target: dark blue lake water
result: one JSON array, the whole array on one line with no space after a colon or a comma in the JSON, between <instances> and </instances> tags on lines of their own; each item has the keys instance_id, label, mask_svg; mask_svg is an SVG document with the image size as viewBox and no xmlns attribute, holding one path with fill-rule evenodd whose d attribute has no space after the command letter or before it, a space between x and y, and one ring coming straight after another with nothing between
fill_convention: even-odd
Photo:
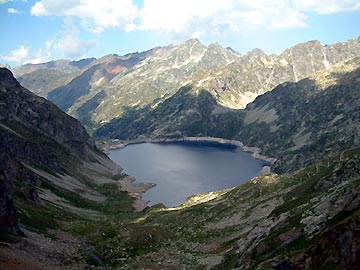
<instances>
[{"instance_id":1,"label":"dark blue lake water","mask_svg":"<svg viewBox=\"0 0 360 270\"><path fill-rule=\"evenodd\" d=\"M122 149L114 150L110 151L110 158L114 161L122 166L124 172L135 177L137 182L152 182L157 184L157 186L149 190L143 195L143 199L150 201L150 205L162 203L169 207L177 206L184 202L191 195L219 190L234 187L258 175L263 167L269 163L253 158L250 153L246 152L235 146L215 143L193 142L176 142L174 143L145 143L129 145Z\"/></svg>"}]
</instances>

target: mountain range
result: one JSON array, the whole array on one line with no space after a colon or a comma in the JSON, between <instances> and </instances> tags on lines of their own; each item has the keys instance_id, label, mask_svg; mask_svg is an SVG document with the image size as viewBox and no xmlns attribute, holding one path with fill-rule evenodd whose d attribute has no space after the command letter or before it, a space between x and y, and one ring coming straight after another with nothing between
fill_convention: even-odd
<instances>
[{"instance_id":1,"label":"mountain range","mask_svg":"<svg viewBox=\"0 0 360 270\"><path fill-rule=\"evenodd\" d=\"M175 46L160 47L141 53L134 53L123 56L109 55L99 59L90 58L78 61L60 60L42 64L21 66L13 70L18 82L7 68L0 68L0 269L269 269L355 269L360 263L360 159L359 136L360 112L360 38L324 47L315 40L286 49L281 55L267 55L257 49L242 56L230 48L223 48L217 43L206 46L194 39ZM135 208L140 193L150 186L132 185L133 180L96 147L94 139L104 143L112 140L137 141L149 139L181 139L188 137L215 137L240 141L249 146L258 147L261 154L275 158L271 174L257 177L237 187L191 197L179 207L169 209L160 204L136 213Z\"/></svg>"},{"instance_id":2,"label":"mountain range","mask_svg":"<svg viewBox=\"0 0 360 270\"><path fill-rule=\"evenodd\" d=\"M220 104L227 108L238 109L244 108L259 95L271 90L278 85L285 82L296 82L320 70L327 69L338 63L358 55L360 50L360 38L345 42L323 46L317 41L312 41L297 45L286 50L281 55L267 55L260 50L256 49L242 56L230 48L223 48L217 43L206 46L196 39L192 39L178 45L173 45L155 48L146 52L129 54L124 56L109 55L99 59L85 59L77 62L61 60L44 64L20 66L14 70L14 74L23 85L36 93L40 93L56 104L63 110L78 119L92 132L113 119L121 117L128 108L142 108L148 105L155 106L175 94L178 89L189 84L206 89Z\"/></svg>"}]
</instances>

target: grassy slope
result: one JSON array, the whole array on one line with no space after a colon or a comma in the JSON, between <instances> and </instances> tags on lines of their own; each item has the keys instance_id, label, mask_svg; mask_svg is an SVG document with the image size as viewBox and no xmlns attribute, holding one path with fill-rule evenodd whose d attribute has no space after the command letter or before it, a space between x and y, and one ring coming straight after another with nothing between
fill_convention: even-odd
<instances>
[{"instance_id":1,"label":"grassy slope","mask_svg":"<svg viewBox=\"0 0 360 270\"><path fill-rule=\"evenodd\" d=\"M354 251L359 250L359 243L346 235L358 236L360 179L360 148L346 152L290 175L270 175L256 178L240 186L230 190L212 194L212 200L194 205L189 201L179 208L171 209L156 206L127 220L112 218L102 224L102 234L94 236L89 240L95 247L96 253L115 269L127 268L136 269L158 269L159 265L164 269L228 269L241 266L245 269L281 269L287 265L295 269L329 269L336 266L347 270L358 263L359 257L350 255ZM336 235L336 242L328 249L318 248L332 240L331 235ZM348 252L343 251L347 249L353 250Z\"/></svg>"}]
</instances>

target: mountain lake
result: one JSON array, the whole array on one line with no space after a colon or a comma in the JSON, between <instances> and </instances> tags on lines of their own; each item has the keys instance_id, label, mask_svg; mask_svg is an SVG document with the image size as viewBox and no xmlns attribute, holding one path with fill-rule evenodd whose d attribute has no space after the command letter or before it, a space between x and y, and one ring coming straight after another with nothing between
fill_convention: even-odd
<instances>
[{"instance_id":1,"label":"mountain lake","mask_svg":"<svg viewBox=\"0 0 360 270\"><path fill-rule=\"evenodd\" d=\"M151 182L157 185L150 189L143 194L143 200L149 201L149 205L153 205L158 203L162 203L169 207L174 207L183 203L189 196L200 193L207 193L213 191L235 187L236 186L259 175L263 166L269 166L269 163L252 157L251 153L243 151L240 147L212 142L173 142L169 143L146 143L132 144L121 149L111 150L109 155L112 160L120 165L127 174L136 177L136 182Z\"/></svg>"}]
</instances>

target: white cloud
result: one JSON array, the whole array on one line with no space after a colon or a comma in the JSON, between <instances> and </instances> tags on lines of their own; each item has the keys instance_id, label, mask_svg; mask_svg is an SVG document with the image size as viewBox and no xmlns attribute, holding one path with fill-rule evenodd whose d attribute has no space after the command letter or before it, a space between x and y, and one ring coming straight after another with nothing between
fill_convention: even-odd
<instances>
[{"instance_id":1,"label":"white cloud","mask_svg":"<svg viewBox=\"0 0 360 270\"><path fill-rule=\"evenodd\" d=\"M269 29L273 30L283 28L300 28L307 27L306 20L307 16L300 10L295 9L290 0L276 0L272 1L264 0L214 0L210 1L206 0L144 0L144 5L141 11L141 23L138 28L142 30L150 30L158 32L169 32L196 37L203 36L220 35L227 32L235 33L250 31L256 29L260 30Z\"/></svg>"},{"instance_id":2,"label":"white cloud","mask_svg":"<svg viewBox=\"0 0 360 270\"><path fill-rule=\"evenodd\" d=\"M8 55L0 55L0 58L14 65L20 65L30 63L34 64L47 62L51 60L52 57L58 58L60 57L68 59L74 59L86 57L88 51L96 45L96 40L85 40L81 38L80 31L77 26L74 26L71 18L67 17L64 20L63 30L56 34L50 39L46 41L38 50L32 50L28 47L22 45L15 49Z\"/></svg>"},{"instance_id":3,"label":"white cloud","mask_svg":"<svg viewBox=\"0 0 360 270\"><path fill-rule=\"evenodd\" d=\"M0 4L6 4L12 2L18 2L22 1L23 2L27 2L27 0L0 0Z\"/></svg>"},{"instance_id":4,"label":"white cloud","mask_svg":"<svg viewBox=\"0 0 360 270\"><path fill-rule=\"evenodd\" d=\"M285 28L301 28L308 27L306 21L308 12L314 12L320 14L327 14L351 11L356 10L360 10L360 0L274 0L270 1L266 0L214 0L210 1L206 0L144 0L144 5L140 12L141 22L138 29L158 31L159 32L169 32L186 34L196 36L200 33L210 35L208 34L224 31L238 32L256 28L273 30Z\"/></svg>"},{"instance_id":5,"label":"white cloud","mask_svg":"<svg viewBox=\"0 0 360 270\"><path fill-rule=\"evenodd\" d=\"M8 8L7 12L8 10L8 13L13 14L20 14L24 12L18 10L14 8Z\"/></svg>"},{"instance_id":6,"label":"white cloud","mask_svg":"<svg viewBox=\"0 0 360 270\"><path fill-rule=\"evenodd\" d=\"M31 15L36 16L59 16L67 18L80 18L79 28L75 30L68 27L65 33L57 34L58 39L54 45L56 50L60 50L63 56L72 58L81 56L96 44L93 40L81 41L79 32L84 29L98 37L108 28L120 28L128 32L139 30L147 30L162 34L170 35L173 41L177 41L192 37L208 39L219 39L223 36L236 36L285 29L303 28L308 27L307 19L312 13L321 14L329 14L360 10L360 0L230 0L143 0L142 6L135 4L135 0L69 0L65 1L51 0L39 0L31 7Z\"/></svg>"},{"instance_id":7,"label":"white cloud","mask_svg":"<svg viewBox=\"0 0 360 270\"><path fill-rule=\"evenodd\" d=\"M267 29L292 28L306 27L306 15L301 11L294 9L289 0L277 0L273 1L263 0L254 0L250 1L244 0L215 0L211 1L205 0L144 0L144 6L141 12L141 23L138 29L147 30L151 30L161 32L170 32L186 34L194 36L217 34L229 31L235 32L246 31L250 28Z\"/></svg>"},{"instance_id":8,"label":"white cloud","mask_svg":"<svg viewBox=\"0 0 360 270\"><path fill-rule=\"evenodd\" d=\"M19 64L25 64L30 63L35 64L50 61L54 47L54 40L47 40L44 47L45 48L39 49L34 53L31 52L30 48L23 45L21 45L16 49L13 50L10 54L11 55L4 56L0 56L0 58L1 58L9 62Z\"/></svg>"},{"instance_id":9,"label":"white cloud","mask_svg":"<svg viewBox=\"0 0 360 270\"><path fill-rule=\"evenodd\" d=\"M25 64L30 63L34 64L46 62L50 60L52 54L51 49L52 51L52 46L51 41L47 41L45 44L45 49L40 49L35 53L31 53L30 48L23 46L25 45L20 45L18 48L13 50L10 55L4 56L0 56L0 58L1 58L9 62L19 64Z\"/></svg>"},{"instance_id":10,"label":"white cloud","mask_svg":"<svg viewBox=\"0 0 360 270\"><path fill-rule=\"evenodd\" d=\"M141 12L141 21L140 29L147 30L156 30L174 32L180 33L187 32L197 23L201 21L209 21L213 16L217 17L226 11L231 9L231 0L215 0L211 1L205 0L175 0L144 0L144 6Z\"/></svg>"},{"instance_id":11,"label":"white cloud","mask_svg":"<svg viewBox=\"0 0 360 270\"><path fill-rule=\"evenodd\" d=\"M40 49L33 55L24 61L24 64L30 63L35 64L42 63L50 61L54 47L54 40L49 40L45 42L45 47L44 49Z\"/></svg>"},{"instance_id":12,"label":"white cloud","mask_svg":"<svg viewBox=\"0 0 360 270\"><path fill-rule=\"evenodd\" d=\"M92 30L93 33L99 35L97 34L101 34L104 30L104 28L100 26L97 26L96 28Z\"/></svg>"},{"instance_id":13,"label":"white cloud","mask_svg":"<svg viewBox=\"0 0 360 270\"><path fill-rule=\"evenodd\" d=\"M333 14L343 12L353 11L360 10L360 1L358 0L297 0L293 0L294 7L300 10L307 11L313 11L322 14Z\"/></svg>"},{"instance_id":14,"label":"white cloud","mask_svg":"<svg viewBox=\"0 0 360 270\"><path fill-rule=\"evenodd\" d=\"M42 0L35 3L30 11L33 16L51 16L78 17L81 21L81 25L93 33L99 35L107 28L122 28L126 31L143 30L149 30L159 32L165 32L188 36L207 35L224 31L245 31L249 28L270 29L274 30L282 28L302 28L308 26L306 22L308 12L313 12L321 14L328 14L356 10L360 10L360 0L354 0L249 0L143 0L143 7L138 7L133 0L69 0L65 1L51 0Z\"/></svg>"},{"instance_id":15,"label":"white cloud","mask_svg":"<svg viewBox=\"0 0 360 270\"><path fill-rule=\"evenodd\" d=\"M285 10L287 16L280 16L283 14L277 14L277 12L274 12L270 21L269 29L273 29L274 30L278 29L295 28L305 28L309 26L306 22L307 16L303 13L296 10L293 10L289 8Z\"/></svg>"},{"instance_id":16,"label":"white cloud","mask_svg":"<svg viewBox=\"0 0 360 270\"><path fill-rule=\"evenodd\" d=\"M62 57L71 59L83 57L85 56L89 49L93 48L96 44L96 42L92 40L85 40L81 39L79 29L75 26L71 25L71 22L65 22L67 29L61 34L59 38L53 41L54 49L59 51Z\"/></svg>"},{"instance_id":17,"label":"white cloud","mask_svg":"<svg viewBox=\"0 0 360 270\"><path fill-rule=\"evenodd\" d=\"M131 25L136 18L138 13L138 9L132 0L120 0L122 1L114 0L69 0L65 1L51 0L43 0L35 3L31 10L31 14L35 16L47 16L51 15L60 16L72 16L80 18L84 23L93 29L92 32L99 33L103 31L101 29L112 27L127 27Z\"/></svg>"},{"instance_id":18,"label":"white cloud","mask_svg":"<svg viewBox=\"0 0 360 270\"><path fill-rule=\"evenodd\" d=\"M20 45L19 48L13 50L10 55L6 56L1 56L1 58L7 61L11 62L20 63L24 63L27 59L29 55L29 48L25 47L24 45Z\"/></svg>"},{"instance_id":19,"label":"white cloud","mask_svg":"<svg viewBox=\"0 0 360 270\"><path fill-rule=\"evenodd\" d=\"M46 10L44 7L44 5L40 2L36 2L34 6L32 6L31 11L31 15L38 16L43 16L50 15Z\"/></svg>"}]
</instances>

